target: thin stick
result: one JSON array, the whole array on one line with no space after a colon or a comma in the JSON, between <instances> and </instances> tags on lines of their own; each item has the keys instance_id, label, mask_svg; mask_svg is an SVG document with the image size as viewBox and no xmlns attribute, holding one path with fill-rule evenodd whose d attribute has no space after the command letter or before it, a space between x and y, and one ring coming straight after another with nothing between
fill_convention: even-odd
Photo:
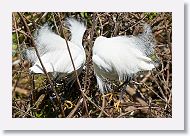
<instances>
[{"instance_id":1,"label":"thin stick","mask_svg":"<svg viewBox=\"0 0 190 136\"><path fill-rule=\"evenodd\" d=\"M136 110L145 110L143 109L148 110L149 108L149 106L145 106L147 107L141 107L135 108L124 113L120 114L117 118L119 118L128 114ZM150 107L153 109L160 109L160 107Z\"/></svg>"},{"instance_id":2,"label":"thin stick","mask_svg":"<svg viewBox=\"0 0 190 136\"><path fill-rule=\"evenodd\" d=\"M19 37L17 29L17 25L15 15L15 13L13 13L14 25L14 26L16 30L15 33L16 31L17 43L19 51L20 54L20 46ZM21 76L21 72L18 72L18 74L19 74L13 89L12 94L12 98L14 98L15 94L15 90L19 82ZM23 69L21 66L20 70L22 71Z\"/></svg>"},{"instance_id":3,"label":"thin stick","mask_svg":"<svg viewBox=\"0 0 190 136\"><path fill-rule=\"evenodd\" d=\"M28 111L25 111L18 108L14 106L13 105L13 109L19 110L18 111L28 115L32 117L33 118L35 118L35 116L29 114Z\"/></svg>"},{"instance_id":4,"label":"thin stick","mask_svg":"<svg viewBox=\"0 0 190 136\"><path fill-rule=\"evenodd\" d=\"M111 117L108 113L107 113L101 108L92 101L91 100L85 93L83 93L84 95L87 99L89 101L97 108L105 114L106 116Z\"/></svg>"},{"instance_id":5,"label":"thin stick","mask_svg":"<svg viewBox=\"0 0 190 136\"><path fill-rule=\"evenodd\" d=\"M103 96L102 101L102 110L104 110L105 106L106 102L105 104L106 100L105 102L105 95L103 93L102 98ZM99 119L102 115L103 111L101 111L98 117Z\"/></svg>"},{"instance_id":6,"label":"thin stick","mask_svg":"<svg viewBox=\"0 0 190 136\"><path fill-rule=\"evenodd\" d=\"M67 47L69 54L72 64L76 77L77 82L80 90L82 92L83 98L85 100L83 100L85 107L87 115L88 115L88 111L87 106L84 95L83 96L84 93L81 86L78 76L77 70L76 70L74 62L72 56L69 46L67 38L65 33L63 29L63 27L62 29L63 37L64 37ZM59 18L60 22L62 23L61 19L60 18L60 17ZM60 14L58 12L59 16L60 16ZM62 28L62 24L61 26Z\"/></svg>"},{"instance_id":7,"label":"thin stick","mask_svg":"<svg viewBox=\"0 0 190 136\"><path fill-rule=\"evenodd\" d=\"M137 25L147 17L147 15L146 15L136 23L131 26L127 29L124 31L127 31L131 28Z\"/></svg>"},{"instance_id":8,"label":"thin stick","mask_svg":"<svg viewBox=\"0 0 190 136\"><path fill-rule=\"evenodd\" d=\"M45 18L45 17L48 13L49 12L45 12L44 14L43 12L43 15L35 20L35 23L39 23L37 22L41 20L44 18Z\"/></svg>"},{"instance_id":9,"label":"thin stick","mask_svg":"<svg viewBox=\"0 0 190 136\"><path fill-rule=\"evenodd\" d=\"M55 27L58 34L59 36L60 34L60 33L56 22L54 14L52 14Z\"/></svg>"},{"instance_id":10,"label":"thin stick","mask_svg":"<svg viewBox=\"0 0 190 136\"><path fill-rule=\"evenodd\" d=\"M168 32L167 23L166 25L166 20L165 13L163 13L164 22L164 26L166 31L167 38L167 42L170 48L169 49L172 56L172 48L171 44L170 40L171 42L170 35Z\"/></svg>"},{"instance_id":11,"label":"thin stick","mask_svg":"<svg viewBox=\"0 0 190 136\"><path fill-rule=\"evenodd\" d=\"M81 96L75 107L69 114L67 117L68 118L74 117L73 116L74 114L79 107L82 103L83 102L83 98Z\"/></svg>"},{"instance_id":12,"label":"thin stick","mask_svg":"<svg viewBox=\"0 0 190 136\"><path fill-rule=\"evenodd\" d=\"M47 77L48 80L50 84L52 89L56 96L56 98L60 107L62 117L66 117L65 116L62 104L61 105L61 100L55 89L53 84L44 66L40 57L39 53L35 44L35 42L28 26L22 14L18 12L18 14L23 22L25 26L26 30L30 36L31 38L30 37L33 46L35 50L37 56L44 72Z\"/></svg>"},{"instance_id":13,"label":"thin stick","mask_svg":"<svg viewBox=\"0 0 190 136\"><path fill-rule=\"evenodd\" d=\"M86 71L85 78L84 89L86 93L87 91L87 85L88 77L90 70L90 66L89 65L91 58L92 53L92 49L93 43L92 44L94 33L95 27L97 23L96 17L96 13L93 13L93 22L90 35L90 42L89 53L89 57L88 55L86 62L87 60Z\"/></svg>"},{"instance_id":14,"label":"thin stick","mask_svg":"<svg viewBox=\"0 0 190 136\"><path fill-rule=\"evenodd\" d=\"M102 111L105 115L110 117L110 115L108 114L98 106L92 101L91 100L84 92L82 89L78 76L78 74L75 68L74 62L72 58L72 57L68 43L67 39L64 32L63 30L63 35L66 42L66 43L69 53L72 63L77 79L77 82L79 86L81 92L84 100L82 101L85 102L85 98L87 98L87 100L91 102L95 107Z\"/></svg>"},{"instance_id":15,"label":"thin stick","mask_svg":"<svg viewBox=\"0 0 190 136\"><path fill-rule=\"evenodd\" d=\"M164 99L156 92L147 85L144 83L143 82L144 86L145 86L149 89L158 97L163 101L169 105L170 107L171 105Z\"/></svg>"}]
</instances>

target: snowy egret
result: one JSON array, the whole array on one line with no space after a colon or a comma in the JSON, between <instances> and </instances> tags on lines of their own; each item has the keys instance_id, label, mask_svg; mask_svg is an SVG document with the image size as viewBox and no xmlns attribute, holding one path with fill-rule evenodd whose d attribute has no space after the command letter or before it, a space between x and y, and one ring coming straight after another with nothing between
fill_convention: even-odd
<instances>
[{"instance_id":1,"label":"snowy egret","mask_svg":"<svg viewBox=\"0 0 190 136\"><path fill-rule=\"evenodd\" d=\"M47 24L43 25L39 30L37 30L34 36L36 46L43 64L47 72L52 74L54 78L65 76L70 76L69 81L73 81L75 79L75 75L73 66L70 58L65 39L54 33L51 29ZM67 18L65 22L66 25L69 29L71 33L71 39L68 43L71 53L74 64L76 69L78 73L82 73L81 72L85 63L86 58L85 51L82 45L82 40L86 27L83 23L78 21L73 18ZM39 73L43 74L44 73L41 65L38 59L34 49L32 47L23 51L23 58L28 60L32 63L32 67L29 68L31 73Z\"/></svg>"},{"instance_id":2,"label":"snowy egret","mask_svg":"<svg viewBox=\"0 0 190 136\"><path fill-rule=\"evenodd\" d=\"M92 58L94 66L94 70L97 81L99 88L102 93L109 90L110 89L108 84L106 84L106 80L110 80L114 81L115 80L124 81L130 78L135 74L140 71L153 70L151 69L155 68L156 62L154 56L154 39L149 25L145 24L147 25L144 25L144 32L141 34L137 36L119 36L110 38L102 37L104 36L99 36L95 41L93 48L93 56Z\"/></svg>"},{"instance_id":3,"label":"snowy egret","mask_svg":"<svg viewBox=\"0 0 190 136\"><path fill-rule=\"evenodd\" d=\"M119 36L108 38L101 36L97 37L94 43L93 50L93 54L92 58L94 67L94 71L99 89L103 94L108 91L112 89L110 83L110 82L117 81L128 84L133 75L140 71L144 71L151 70L156 67L157 61L155 61L154 43L154 39L150 26L147 24L145 24L143 33L138 35L139 36Z\"/></svg>"}]
</instances>

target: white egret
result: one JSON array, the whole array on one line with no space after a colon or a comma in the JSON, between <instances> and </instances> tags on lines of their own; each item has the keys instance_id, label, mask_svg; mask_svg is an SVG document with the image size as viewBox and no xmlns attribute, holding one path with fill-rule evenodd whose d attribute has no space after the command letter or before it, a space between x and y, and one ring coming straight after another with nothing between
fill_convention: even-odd
<instances>
[{"instance_id":1,"label":"white egret","mask_svg":"<svg viewBox=\"0 0 190 136\"><path fill-rule=\"evenodd\" d=\"M92 58L94 67L94 71L99 89L103 94L108 91L112 89L110 83L110 82L115 81L117 81L128 84L129 80L131 79L133 75L140 71L144 71L151 70L156 67L155 66L156 62L154 59L155 59L154 48L154 39L151 30L150 26L147 24L145 24L143 33L138 35L139 36L119 36L108 38L101 36L97 37L94 43L93 50L93 54Z\"/></svg>"},{"instance_id":2,"label":"white egret","mask_svg":"<svg viewBox=\"0 0 190 136\"><path fill-rule=\"evenodd\" d=\"M75 79L75 75L73 66L70 58L65 39L53 32L47 24L43 25L39 30L37 30L34 36L36 46L43 64L47 72L52 74L55 78L70 75L70 77L69 81L73 81ZM71 39L68 43L74 63L76 69L78 73L82 73L81 72L85 63L86 58L85 51L82 44L82 40L86 27L83 23L76 20L72 18L68 18L65 22L66 25L69 29L71 33ZM39 73L44 74L43 69L36 54L34 49L32 48L33 47L29 48L23 52L24 59L28 60L32 63L32 67L29 68L31 73Z\"/></svg>"}]
</instances>

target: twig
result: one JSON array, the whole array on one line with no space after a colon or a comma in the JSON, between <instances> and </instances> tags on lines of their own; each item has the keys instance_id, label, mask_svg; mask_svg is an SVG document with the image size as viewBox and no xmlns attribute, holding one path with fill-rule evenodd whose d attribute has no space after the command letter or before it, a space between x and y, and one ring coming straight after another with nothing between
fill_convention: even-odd
<instances>
[{"instance_id":1,"label":"twig","mask_svg":"<svg viewBox=\"0 0 190 136\"><path fill-rule=\"evenodd\" d=\"M135 111L136 110L146 110L144 109L148 110L149 109L149 105L147 108L147 106L145 107L141 107L135 108L131 110L119 115L117 118L119 118L126 115L131 112ZM151 109L160 109L160 107L151 107Z\"/></svg>"},{"instance_id":2,"label":"twig","mask_svg":"<svg viewBox=\"0 0 190 136\"><path fill-rule=\"evenodd\" d=\"M118 17L118 13L117 16L115 20L114 19L115 26L114 27L114 31L112 36L114 37L115 35L116 37L119 30L119 22L117 22L119 15Z\"/></svg>"},{"instance_id":3,"label":"twig","mask_svg":"<svg viewBox=\"0 0 190 136\"><path fill-rule=\"evenodd\" d=\"M19 110L19 111L32 117L35 118L35 116L30 115L27 110L27 112L25 112L25 111L18 108L14 106L13 107L12 105L13 109Z\"/></svg>"},{"instance_id":4,"label":"twig","mask_svg":"<svg viewBox=\"0 0 190 136\"><path fill-rule=\"evenodd\" d=\"M109 117L111 116L107 113L101 108L97 105L84 93L83 92L84 95L88 100L89 101L97 108L101 111L107 116Z\"/></svg>"},{"instance_id":5,"label":"twig","mask_svg":"<svg viewBox=\"0 0 190 136\"><path fill-rule=\"evenodd\" d=\"M13 89L12 94L12 98L14 98L15 94L15 90L19 82L21 76L21 72L18 72L18 74L19 74ZM19 51L20 54L20 45L18 31L17 31L16 31L17 43ZM13 15L14 22L14 26L16 30L17 30L17 25L15 16L15 12ZM20 70L22 71L23 69L21 66Z\"/></svg>"},{"instance_id":6,"label":"twig","mask_svg":"<svg viewBox=\"0 0 190 136\"><path fill-rule=\"evenodd\" d=\"M39 23L37 22L39 21L45 17L48 13L49 12L45 12L43 15L35 20L35 23Z\"/></svg>"},{"instance_id":7,"label":"twig","mask_svg":"<svg viewBox=\"0 0 190 136\"><path fill-rule=\"evenodd\" d=\"M79 107L82 103L83 101L83 97L80 97L80 98L75 107L69 114L67 117L68 118L74 117L73 116L74 114Z\"/></svg>"},{"instance_id":8,"label":"twig","mask_svg":"<svg viewBox=\"0 0 190 136\"><path fill-rule=\"evenodd\" d=\"M164 23L165 28L167 37L167 42L170 48L169 47L170 51L170 52L172 56L172 48L171 44L170 40L171 42L170 35L168 32L167 23L166 25L166 20L165 13L163 13Z\"/></svg>"},{"instance_id":9,"label":"twig","mask_svg":"<svg viewBox=\"0 0 190 136\"><path fill-rule=\"evenodd\" d=\"M77 82L78 84L83 97L83 99L79 99L79 102L78 100L77 106L71 113L68 117L71 117L80 105L82 102L83 101L84 103L86 97L87 99L87 100L91 102L94 106L100 110L105 114L108 116L111 116L109 115L99 107L92 101L91 100L85 93L86 91L86 84L85 87L84 91L83 91L81 86L80 83L78 76L78 74L75 68L74 62L72 58L72 57L68 43L67 39L63 30L63 35L66 42L66 43L69 53L72 63L77 79ZM91 35L91 39L93 37L94 33L93 29L94 31L95 24L93 28L92 27ZM94 21L95 19L95 13L93 19ZM87 81L87 78L85 78L86 80L84 81ZM86 75L88 75L87 73ZM87 107L86 108L87 110Z\"/></svg>"},{"instance_id":10,"label":"twig","mask_svg":"<svg viewBox=\"0 0 190 136\"><path fill-rule=\"evenodd\" d=\"M52 14L55 27L58 34L59 36L60 34L57 24L55 20L54 14Z\"/></svg>"},{"instance_id":11,"label":"twig","mask_svg":"<svg viewBox=\"0 0 190 136\"><path fill-rule=\"evenodd\" d=\"M167 100L167 98L164 93L162 89L161 88L160 84L159 84L154 76L153 77L154 81L157 85L159 90L160 90L160 92L164 98L165 100L166 102ZM162 80L160 78L159 74L158 77L160 80L161 82ZM165 80L164 77L163 80Z\"/></svg>"},{"instance_id":12,"label":"twig","mask_svg":"<svg viewBox=\"0 0 190 136\"><path fill-rule=\"evenodd\" d=\"M90 40L89 41L90 45L88 53L89 53L87 57L86 63L87 61L86 66L86 71L85 78L84 89L85 91L83 92L87 92L87 83L88 85L87 81L88 83L88 78L90 70L90 65L89 64L91 59L92 53L93 41L92 43L94 34L96 23L97 25L96 14L97 13L93 13L93 22L90 34Z\"/></svg>"},{"instance_id":13,"label":"twig","mask_svg":"<svg viewBox=\"0 0 190 136\"><path fill-rule=\"evenodd\" d=\"M87 106L85 99L83 89L82 91L82 87L79 80L77 70L76 70L74 62L72 56L69 46L67 38L65 33L63 29L63 27L62 29L63 37L64 37L67 47L69 54L72 64L76 77L77 82L80 90L82 92L83 98L85 100L83 100L85 107L87 115L88 115L88 111ZM60 17L59 18L60 22L62 23L61 19L60 18ZM60 16L60 14L58 12L59 16ZM62 28L62 24L61 26Z\"/></svg>"},{"instance_id":14,"label":"twig","mask_svg":"<svg viewBox=\"0 0 190 136\"><path fill-rule=\"evenodd\" d=\"M31 94L31 105L33 106L35 98L34 97L35 85L34 78L34 74L32 74L30 79L32 79L31 82L32 86L31 89L32 87Z\"/></svg>"},{"instance_id":15,"label":"twig","mask_svg":"<svg viewBox=\"0 0 190 136\"><path fill-rule=\"evenodd\" d=\"M145 19L147 16L146 14L145 16L136 23L135 24L131 26L127 29L124 31L127 31L131 28L135 26Z\"/></svg>"},{"instance_id":16,"label":"twig","mask_svg":"<svg viewBox=\"0 0 190 136\"><path fill-rule=\"evenodd\" d=\"M157 93L147 85L144 83L143 84L149 89L158 97L163 101L166 103L168 103L168 105L172 106L164 99Z\"/></svg>"},{"instance_id":17,"label":"twig","mask_svg":"<svg viewBox=\"0 0 190 136\"><path fill-rule=\"evenodd\" d=\"M99 14L97 12L97 16L100 23L100 29L101 27L100 31L101 29L100 34L101 35L103 35L103 26L102 21Z\"/></svg>"},{"instance_id":18,"label":"twig","mask_svg":"<svg viewBox=\"0 0 190 136\"><path fill-rule=\"evenodd\" d=\"M26 30L30 36L31 37L31 41L34 48L37 56L44 72L47 77L48 80L50 84L52 89L56 96L56 98L60 107L62 117L64 117L65 116L63 108L61 102L61 100L55 89L53 84L44 66L40 57L39 53L35 44L35 42L32 35L30 30L29 27L28 27L26 22L22 14L18 12L18 14L22 20L26 29Z\"/></svg>"}]
</instances>

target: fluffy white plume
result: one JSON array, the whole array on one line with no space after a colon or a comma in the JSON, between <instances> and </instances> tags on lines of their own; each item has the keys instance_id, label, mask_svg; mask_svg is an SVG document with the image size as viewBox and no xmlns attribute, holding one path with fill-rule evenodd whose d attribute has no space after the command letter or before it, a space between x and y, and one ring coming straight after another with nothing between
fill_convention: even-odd
<instances>
[{"instance_id":1,"label":"fluffy white plume","mask_svg":"<svg viewBox=\"0 0 190 136\"><path fill-rule=\"evenodd\" d=\"M75 44L80 46L78 47L82 47L80 45L82 44L82 40L84 32L85 32L86 28L85 24L84 24L80 22L79 22L73 18L70 18L66 19L66 25L67 25L71 32L71 42L75 43Z\"/></svg>"},{"instance_id":2,"label":"fluffy white plume","mask_svg":"<svg viewBox=\"0 0 190 136\"><path fill-rule=\"evenodd\" d=\"M39 52L41 60L47 71L48 72L54 73L55 77L59 74L61 73L65 75L71 74L74 70L71 61L67 47L65 39L54 33L47 24L43 25L39 30L37 30L34 36L37 49ZM71 37L71 41L68 41L68 42L72 56L76 69L80 72L84 65L86 58L85 52L83 47L82 44L82 39L86 28L84 24L72 18L67 18L66 23L67 27L70 29L72 38ZM43 71L41 65L33 48L29 48L23 52L23 58L28 60L33 63L31 64L33 65L30 69L31 72L36 73L43 73Z\"/></svg>"},{"instance_id":3,"label":"fluffy white plume","mask_svg":"<svg viewBox=\"0 0 190 136\"><path fill-rule=\"evenodd\" d=\"M92 58L94 66L94 70L97 80L98 86L102 93L104 93L108 87L108 86L104 81L105 79L114 80L125 81L127 78L140 71L152 70L155 67L154 62L149 56L154 52L154 39L150 28L151 27L146 24L144 27L144 32L141 34L137 36L129 36L131 37L124 36L120 36L109 38L108 38L101 36L96 39L93 48L93 56Z\"/></svg>"}]
</instances>

